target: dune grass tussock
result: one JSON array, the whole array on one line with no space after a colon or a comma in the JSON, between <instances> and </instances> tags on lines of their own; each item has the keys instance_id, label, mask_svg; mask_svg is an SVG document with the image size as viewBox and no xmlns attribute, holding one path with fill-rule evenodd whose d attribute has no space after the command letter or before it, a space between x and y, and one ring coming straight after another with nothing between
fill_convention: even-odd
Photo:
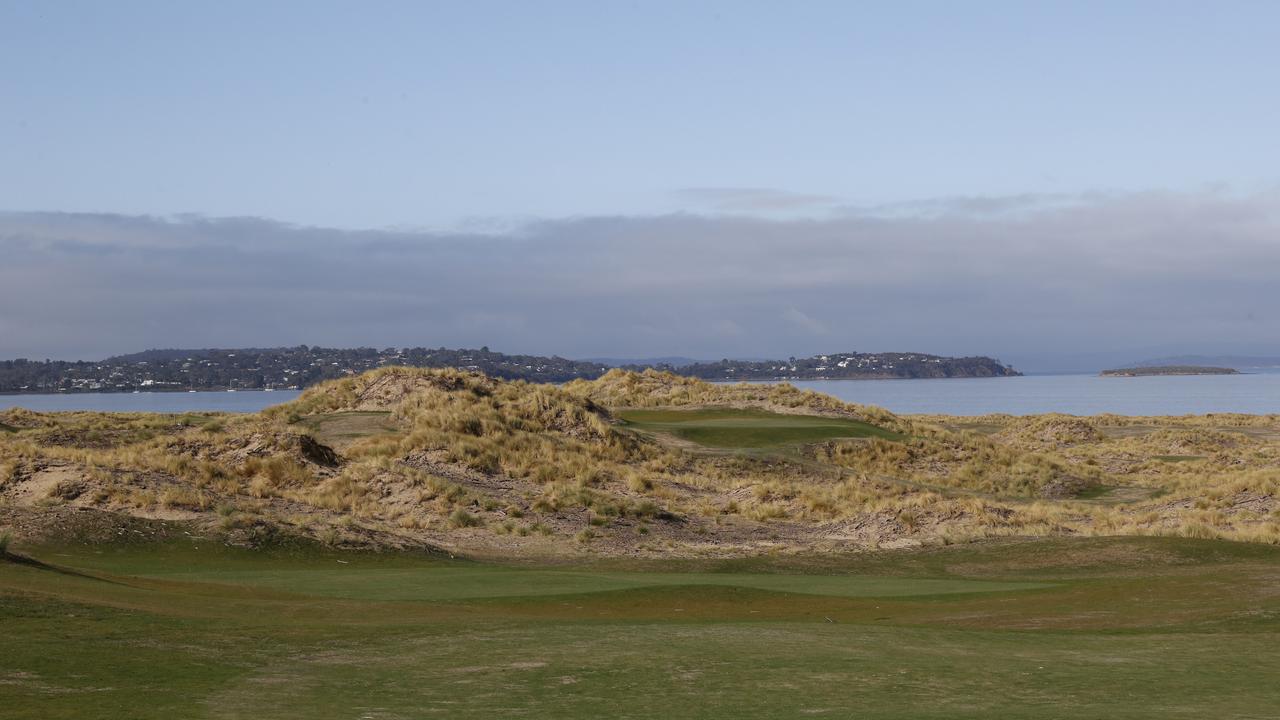
<instances>
[{"instance_id":1,"label":"dune grass tussock","mask_svg":"<svg viewBox=\"0 0 1280 720\"><path fill-rule=\"evenodd\" d=\"M899 479L922 484L957 488L1001 496L1021 497L1073 495L1089 486L1103 483L1103 479L1097 470L1086 466L1074 467L1051 455L1033 453L1002 445L989 439L970 434L935 435L896 442L881 440L832 442L816 450L821 460L866 474Z\"/></svg>"},{"instance_id":2,"label":"dune grass tussock","mask_svg":"<svg viewBox=\"0 0 1280 720\"><path fill-rule=\"evenodd\" d=\"M1052 414L1043 416L1021 419L1009 423L1007 428L1001 432L1001 439L1011 444L1038 449L1051 449L1085 443L1100 441L1104 437L1094 423L1087 419L1064 415Z\"/></svg>"}]
</instances>

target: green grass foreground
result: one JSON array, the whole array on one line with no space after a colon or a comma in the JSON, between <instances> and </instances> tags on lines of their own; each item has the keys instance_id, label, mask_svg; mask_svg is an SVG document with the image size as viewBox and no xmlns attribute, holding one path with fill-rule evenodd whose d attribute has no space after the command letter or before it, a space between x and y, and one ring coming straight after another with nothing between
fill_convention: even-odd
<instances>
[{"instance_id":1,"label":"green grass foreground","mask_svg":"<svg viewBox=\"0 0 1280 720\"><path fill-rule=\"evenodd\" d=\"M164 545L17 548L32 560L0 562L0 715L6 718L597 718L776 718L812 716L874 718L1273 718L1280 695L1280 549L1215 541L1149 539L1069 539L992 543L837 558L650 563L613 561L593 566L508 567L417 555L339 553L314 549L238 551L197 539Z\"/></svg>"},{"instance_id":2,"label":"green grass foreground","mask_svg":"<svg viewBox=\"0 0 1280 720\"><path fill-rule=\"evenodd\" d=\"M902 435L866 422L843 418L796 414L784 414L752 409L709 408L692 410L629 410L618 414L633 429L671 434L684 440L709 447L739 449L750 448L764 448L818 442L834 439L878 437L893 440L902 439Z\"/></svg>"}]
</instances>

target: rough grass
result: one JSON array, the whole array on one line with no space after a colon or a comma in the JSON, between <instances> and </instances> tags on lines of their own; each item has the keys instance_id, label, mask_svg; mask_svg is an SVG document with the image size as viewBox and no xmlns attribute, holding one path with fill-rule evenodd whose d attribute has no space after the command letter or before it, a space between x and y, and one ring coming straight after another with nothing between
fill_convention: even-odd
<instances>
[{"instance_id":1,"label":"rough grass","mask_svg":"<svg viewBox=\"0 0 1280 720\"><path fill-rule=\"evenodd\" d=\"M899 542L942 544L978 537L1062 535L1172 535L1280 544L1280 417L1231 415L1184 418L1068 417L905 418L782 385L718 385L660 373L610 373L596 381L553 386L501 381L463 371L388 368L311 388L295 401L252 416L3 412L0 419L16 431L0 434L0 507L20 507L33 515L18 530L65 527L57 510L90 509L134 516L195 518L194 530L250 543L279 531L317 538L334 545L444 546L458 550L549 551L657 556L802 550ZM669 433L692 443L659 442L656 432Z\"/></svg>"},{"instance_id":2,"label":"rough grass","mask_svg":"<svg viewBox=\"0 0 1280 720\"><path fill-rule=\"evenodd\" d=\"M175 545L25 548L49 566L0 562L0 703L6 718L373 717L742 717L990 718L1270 717L1280 699L1280 600L1272 591L1280 563L1276 550L1207 540L1081 540L954 547L921 553L794 559L785 566L765 560L673 567L505 567L392 554L332 553L314 550L244 552L190 540Z\"/></svg>"}]
</instances>

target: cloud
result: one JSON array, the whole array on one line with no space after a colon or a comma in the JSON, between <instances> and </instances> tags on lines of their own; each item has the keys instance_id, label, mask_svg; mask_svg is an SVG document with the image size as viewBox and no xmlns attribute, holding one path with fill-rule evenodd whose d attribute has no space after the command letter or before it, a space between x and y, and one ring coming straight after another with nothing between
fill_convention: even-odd
<instances>
[{"instance_id":1,"label":"cloud","mask_svg":"<svg viewBox=\"0 0 1280 720\"><path fill-rule=\"evenodd\" d=\"M829 331L826 325L801 311L795 308L790 308L782 314L785 319L801 329L815 335L828 335Z\"/></svg>"},{"instance_id":2,"label":"cloud","mask_svg":"<svg viewBox=\"0 0 1280 720\"><path fill-rule=\"evenodd\" d=\"M675 193L679 200L690 203L701 209L738 213L790 211L809 211L833 206L840 201L836 196L798 193L769 188L735 187L682 188Z\"/></svg>"},{"instance_id":3,"label":"cloud","mask_svg":"<svg viewBox=\"0 0 1280 720\"><path fill-rule=\"evenodd\" d=\"M1107 200L1107 194L1095 192L1074 194L1031 193L997 196L949 196L870 206L844 206L838 209L844 215L900 218L907 217L932 217L945 216L992 217L1033 213L1050 209L1084 205Z\"/></svg>"},{"instance_id":4,"label":"cloud","mask_svg":"<svg viewBox=\"0 0 1280 720\"><path fill-rule=\"evenodd\" d=\"M1280 353L1275 276L1280 264L1280 196L1155 192L1078 197L1069 202L1021 203L1017 212L867 213L805 219L683 215L542 220L505 232L353 231L291 225L258 218L159 217L45 213L0 213L0 357L97 357L154 346L347 345L461 345L581 357L666 355L779 357L846 350L913 350L954 354L1008 355L1155 347Z\"/></svg>"}]
</instances>

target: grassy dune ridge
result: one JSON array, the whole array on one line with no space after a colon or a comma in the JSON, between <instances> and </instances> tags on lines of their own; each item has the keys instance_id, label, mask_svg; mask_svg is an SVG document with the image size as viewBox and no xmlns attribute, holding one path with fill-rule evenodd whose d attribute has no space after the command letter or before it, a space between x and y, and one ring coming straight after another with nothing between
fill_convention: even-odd
<instances>
[{"instance_id":1,"label":"grassy dune ridge","mask_svg":"<svg viewBox=\"0 0 1280 720\"><path fill-rule=\"evenodd\" d=\"M0 434L0 523L21 537L70 532L103 532L122 516L178 521L235 543L260 544L296 536L336 546L439 547L456 553L518 555L726 556L955 543L1000 536L1167 535L1280 543L1280 423L1275 415L1148 418L1045 416L905 417L783 385L719 385L663 373L613 371L598 379L555 386L503 381L456 370L388 368L314 387L294 401L251 416L5 412L0 422L13 430Z\"/></svg>"}]
</instances>

